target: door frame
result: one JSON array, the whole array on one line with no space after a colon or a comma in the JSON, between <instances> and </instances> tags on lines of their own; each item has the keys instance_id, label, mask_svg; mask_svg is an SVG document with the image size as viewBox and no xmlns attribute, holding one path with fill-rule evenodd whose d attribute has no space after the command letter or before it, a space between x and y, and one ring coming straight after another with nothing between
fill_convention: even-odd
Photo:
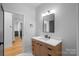
<instances>
[{"instance_id":1,"label":"door frame","mask_svg":"<svg viewBox=\"0 0 79 59\"><path fill-rule=\"evenodd\" d=\"M0 7L3 13L3 57L4 55L4 9L2 3L0 3L1 4Z\"/></svg>"}]
</instances>

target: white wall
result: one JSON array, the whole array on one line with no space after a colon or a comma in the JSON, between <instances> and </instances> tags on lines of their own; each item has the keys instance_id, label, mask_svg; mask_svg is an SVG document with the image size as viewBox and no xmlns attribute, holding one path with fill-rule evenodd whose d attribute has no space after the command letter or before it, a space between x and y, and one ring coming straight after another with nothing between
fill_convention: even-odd
<instances>
[{"instance_id":1,"label":"white wall","mask_svg":"<svg viewBox=\"0 0 79 59\"><path fill-rule=\"evenodd\" d=\"M12 14L7 12L4 12L4 48L7 48L12 47Z\"/></svg>"},{"instance_id":2,"label":"white wall","mask_svg":"<svg viewBox=\"0 0 79 59\"><path fill-rule=\"evenodd\" d=\"M18 23L17 23L15 24L14 25L14 31L18 31Z\"/></svg>"},{"instance_id":3,"label":"white wall","mask_svg":"<svg viewBox=\"0 0 79 59\"><path fill-rule=\"evenodd\" d=\"M8 4L3 4L4 10L12 12L19 14L25 15L24 16L24 25L23 23L24 27L23 29L24 33L23 36L24 34L23 38L25 38L23 40L24 44L23 42L24 47L24 51L27 52L28 52L28 51L31 47L31 41L32 33L30 29L30 24L34 24L33 25L32 29L34 33L33 34L34 36L35 32L35 8L31 7L33 6L29 6L22 4L15 4L17 3L13 4L10 4L6 3Z\"/></svg>"},{"instance_id":4,"label":"white wall","mask_svg":"<svg viewBox=\"0 0 79 59\"><path fill-rule=\"evenodd\" d=\"M48 10L52 9L56 10L55 19L55 33L52 35L61 37L64 39L62 39L64 47L63 50L63 55L76 55L76 50L75 52L76 48L76 17L77 19L76 15L77 16L76 12L77 14L76 9L76 4L75 3L73 4L74 3L68 4L69 3L65 4L58 4L54 3L56 4L49 3L45 3L47 4L43 4L38 7L36 11L36 16L37 14L36 21L36 34L38 35L49 34L50 36L50 33L43 33L42 30L43 29L42 25L43 21L41 15L43 13L47 11Z\"/></svg>"},{"instance_id":5,"label":"white wall","mask_svg":"<svg viewBox=\"0 0 79 59\"><path fill-rule=\"evenodd\" d=\"M77 18L78 16L77 20L76 25L77 23L77 31L76 29L77 35L77 56L79 56L79 2L77 6L78 7L76 7L78 12L76 13L78 14Z\"/></svg>"}]
</instances>

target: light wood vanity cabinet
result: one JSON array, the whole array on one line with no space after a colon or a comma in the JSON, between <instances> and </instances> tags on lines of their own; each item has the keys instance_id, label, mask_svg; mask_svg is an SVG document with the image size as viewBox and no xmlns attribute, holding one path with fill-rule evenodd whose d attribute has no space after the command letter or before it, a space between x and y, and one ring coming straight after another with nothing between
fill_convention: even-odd
<instances>
[{"instance_id":1,"label":"light wood vanity cabinet","mask_svg":"<svg viewBox=\"0 0 79 59\"><path fill-rule=\"evenodd\" d=\"M61 56L62 54L62 43L58 44L57 46L47 45L49 44L46 45L47 49L47 54L50 56Z\"/></svg>"},{"instance_id":2,"label":"light wood vanity cabinet","mask_svg":"<svg viewBox=\"0 0 79 59\"><path fill-rule=\"evenodd\" d=\"M39 45L40 46L38 41L33 40L32 43L32 47L33 55L39 55L39 47L40 49Z\"/></svg>"},{"instance_id":3,"label":"light wood vanity cabinet","mask_svg":"<svg viewBox=\"0 0 79 59\"><path fill-rule=\"evenodd\" d=\"M47 56L47 50L43 42L42 44L41 42L40 46L40 50L39 48L40 54L42 56Z\"/></svg>"},{"instance_id":4,"label":"light wood vanity cabinet","mask_svg":"<svg viewBox=\"0 0 79 59\"><path fill-rule=\"evenodd\" d=\"M43 42L36 40L37 39L32 39L32 51L33 55L40 56L61 56L62 54L62 43L58 44L57 46L53 46Z\"/></svg>"}]
</instances>

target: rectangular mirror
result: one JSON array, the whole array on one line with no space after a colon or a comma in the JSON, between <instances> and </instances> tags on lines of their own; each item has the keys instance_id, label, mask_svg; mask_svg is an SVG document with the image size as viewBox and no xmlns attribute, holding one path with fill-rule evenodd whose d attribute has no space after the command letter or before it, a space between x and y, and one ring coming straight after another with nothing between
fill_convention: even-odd
<instances>
[{"instance_id":1,"label":"rectangular mirror","mask_svg":"<svg viewBox=\"0 0 79 59\"><path fill-rule=\"evenodd\" d=\"M45 32L50 33L54 33L54 28L55 30L54 26L55 28L54 24L55 26L54 22L55 24L55 14L54 13L44 16L43 17L43 32L47 33Z\"/></svg>"}]
</instances>

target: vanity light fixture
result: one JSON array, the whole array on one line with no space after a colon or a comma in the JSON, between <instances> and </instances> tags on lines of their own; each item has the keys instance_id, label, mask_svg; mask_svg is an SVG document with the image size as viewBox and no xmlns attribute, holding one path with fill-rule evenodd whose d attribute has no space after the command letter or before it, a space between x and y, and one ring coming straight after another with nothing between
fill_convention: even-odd
<instances>
[{"instance_id":1,"label":"vanity light fixture","mask_svg":"<svg viewBox=\"0 0 79 59\"><path fill-rule=\"evenodd\" d=\"M50 14L54 13L55 15L56 11L54 10L50 10Z\"/></svg>"},{"instance_id":2,"label":"vanity light fixture","mask_svg":"<svg viewBox=\"0 0 79 59\"><path fill-rule=\"evenodd\" d=\"M47 11L46 13L43 13L42 16L44 16L49 15Z\"/></svg>"},{"instance_id":3,"label":"vanity light fixture","mask_svg":"<svg viewBox=\"0 0 79 59\"><path fill-rule=\"evenodd\" d=\"M52 9L53 10L48 10L48 12L42 14L42 17L48 15L52 14L53 12L55 15L56 11Z\"/></svg>"}]
</instances>

